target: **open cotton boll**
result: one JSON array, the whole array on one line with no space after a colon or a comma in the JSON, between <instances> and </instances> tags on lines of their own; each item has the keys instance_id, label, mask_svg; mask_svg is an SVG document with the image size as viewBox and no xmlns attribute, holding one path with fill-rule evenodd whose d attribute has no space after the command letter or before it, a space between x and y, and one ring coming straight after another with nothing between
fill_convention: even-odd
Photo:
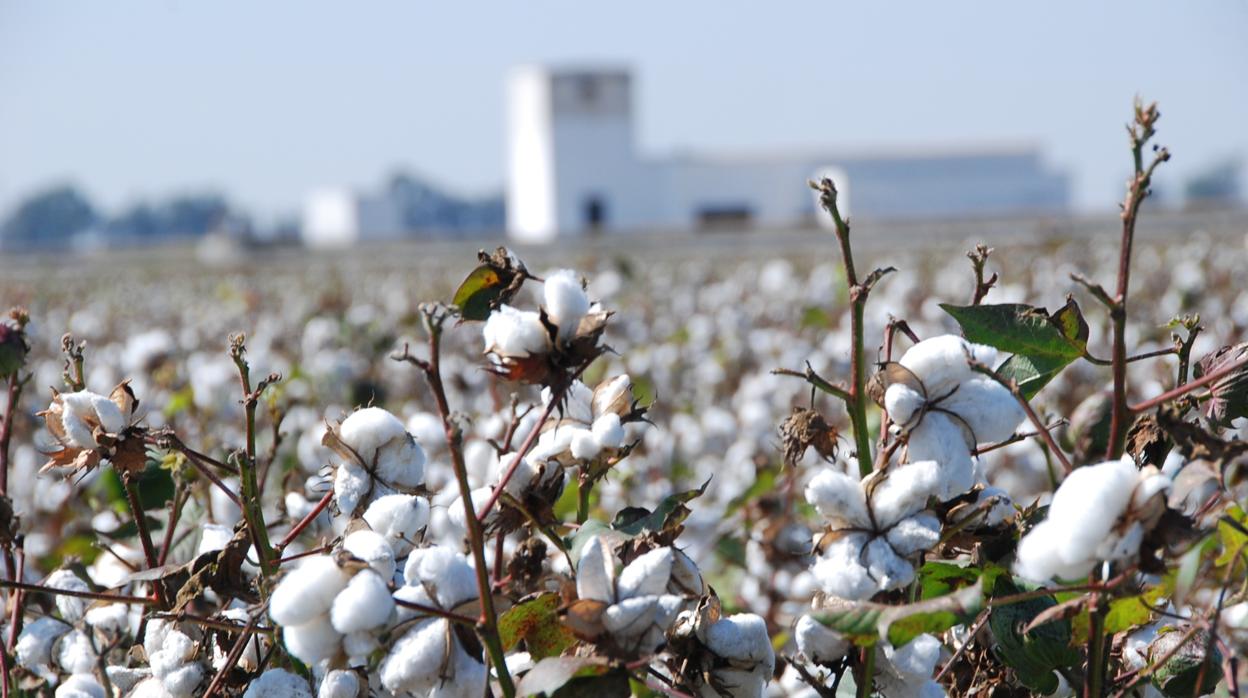
<instances>
[{"instance_id":1,"label":"open cotton boll","mask_svg":"<svg viewBox=\"0 0 1248 698\"><path fill-rule=\"evenodd\" d=\"M572 430L571 449L571 453L574 458L578 460L591 460L597 457L602 449L602 445L591 430L578 428Z\"/></svg>"},{"instance_id":2,"label":"open cotton boll","mask_svg":"<svg viewBox=\"0 0 1248 698\"><path fill-rule=\"evenodd\" d=\"M191 698L197 694L197 690L205 680L204 670L199 664L191 663L180 666L162 677L161 682L166 698Z\"/></svg>"},{"instance_id":3,"label":"open cotton boll","mask_svg":"<svg viewBox=\"0 0 1248 698\"><path fill-rule=\"evenodd\" d=\"M145 679L133 687L129 693L125 694L126 698L168 698L168 694L165 690L162 683L159 679L153 677Z\"/></svg>"},{"instance_id":4,"label":"open cotton boll","mask_svg":"<svg viewBox=\"0 0 1248 698\"><path fill-rule=\"evenodd\" d=\"M896 383L888 386L885 392L884 406L890 418L896 426L908 426L923 406L925 402L923 395L906 385L900 383Z\"/></svg>"},{"instance_id":5,"label":"open cotton boll","mask_svg":"<svg viewBox=\"0 0 1248 698\"><path fill-rule=\"evenodd\" d=\"M943 335L923 340L908 349L899 362L922 380L930 399L944 394L963 381L976 375L969 366L968 357L990 366L994 366L997 352L990 347L968 343L962 338L955 335Z\"/></svg>"},{"instance_id":6,"label":"open cotton boll","mask_svg":"<svg viewBox=\"0 0 1248 698\"><path fill-rule=\"evenodd\" d=\"M892 468L882 482L874 488L871 498L873 512L877 526L888 527L926 507L927 500L942 489L941 469L938 463L934 461L923 460L897 466Z\"/></svg>"},{"instance_id":7,"label":"open cotton boll","mask_svg":"<svg viewBox=\"0 0 1248 698\"><path fill-rule=\"evenodd\" d=\"M564 419L590 426L594 419L595 413L593 408L594 400L594 392L586 384L579 380L574 380L568 387L565 393L561 414ZM553 394L549 387L544 387L541 393L542 405L549 404Z\"/></svg>"},{"instance_id":8,"label":"open cotton boll","mask_svg":"<svg viewBox=\"0 0 1248 698\"><path fill-rule=\"evenodd\" d=\"M550 335L542 324L538 312L522 311L507 305L503 305L490 314L482 330L486 353L493 353L503 357L524 357L550 352Z\"/></svg>"},{"instance_id":9,"label":"open cotton boll","mask_svg":"<svg viewBox=\"0 0 1248 698\"><path fill-rule=\"evenodd\" d=\"M353 515L367 496L378 497L393 493L393 490L381 482L377 481L363 468L352 461L347 461L340 464L336 469L333 486L335 497L335 505L340 512L349 516Z\"/></svg>"},{"instance_id":10,"label":"open cotton boll","mask_svg":"<svg viewBox=\"0 0 1248 698\"><path fill-rule=\"evenodd\" d=\"M619 638L633 638L638 637L655 624L660 608L658 598L654 596L643 596L624 600L606 607L602 617L603 626L608 633Z\"/></svg>"},{"instance_id":11,"label":"open cotton boll","mask_svg":"<svg viewBox=\"0 0 1248 698\"><path fill-rule=\"evenodd\" d=\"M592 431L594 437L603 449L614 449L622 447L625 437L625 432L619 415L612 412L597 417L593 422Z\"/></svg>"},{"instance_id":12,"label":"open cotton boll","mask_svg":"<svg viewBox=\"0 0 1248 698\"><path fill-rule=\"evenodd\" d=\"M611 603L615 602L614 581L615 572L613 557L600 537L596 535L583 546L577 567L576 582L578 598Z\"/></svg>"},{"instance_id":13,"label":"open cotton boll","mask_svg":"<svg viewBox=\"0 0 1248 698\"><path fill-rule=\"evenodd\" d=\"M556 272L546 277L543 288L543 305L550 320L559 330L560 339L566 339L574 334L581 320L590 309L590 301L583 287L581 279L574 271L564 269Z\"/></svg>"},{"instance_id":14,"label":"open cotton boll","mask_svg":"<svg viewBox=\"0 0 1248 698\"><path fill-rule=\"evenodd\" d=\"M68 591L81 592L91 592L90 586L73 572L62 568L51 573L44 582L45 586ZM63 619L73 624L82 618L89 600L85 598L65 595L55 595L55 602L56 606Z\"/></svg>"},{"instance_id":15,"label":"open cotton boll","mask_svg":"<svg viewBox=\"0 0 1248 698\"><path fill-rule=\"evenodd\" d=\"M150 670L142 667L128 667L117 665L109 665L105 669L108 680L121 695L126 696L138 684L151 676Z\"/></svg>"},{"instance_id":16,"label":"open cotton boll","mask_svg":"<svg viewBox=\"0 0 1248 698\"><path fill-rule=\"evenodd\" d=\"M886 538L873 538L867 546L866 551L866 564L872 578L876 580L881 590L889 590L899 588L908 584L914 579L914 568L908 561L901 557Z\"/></svg>"},{"instance_id":17,"label":"open cotton boll","mask_svg":"<svg viewBox=\"0 0 1248 698\"><path fill-rule=\"evenodd\" d=\"M374 531L366 530L359 530L347 535L343 540L342 548L356 557L365 562L385 580L393 579L396 568L395 554L386 537Z\"/></svg>"},{"instance_id":18,"label":"open cotton boll","mask_svg":"<svg viewBox=\"0 0 1248 698\"><path fill-rule=\"evenodd\" d=\"M407 584L411 586L423 585L436 590L437 605L444 609L451 609L463 602L477 597L476 575L473 568L463 555L445 547L431 547L413 550L408 557L404 570L404 576Z\"/></svg>"},{"instance_id":19,"label":"open cotton boll","mask_svg":"<svg viewBox=\"0 0 1248 698\"><path fill-rule=\"evenodd\" d=\"M622 600L645 595L659 595L666 591L671 574L673 555L670 547L659 547L636 558L621 571L617 585L618 598Z\"/></svg>"},{"instance_id":20,"label":"open cotton boll","mask_svg":"<svg viewBox=\"0 0 1248 698\"><path fill-rule=\"evenodd\" d=\"M446 661L448 644L458 646L458 641L448 636L451 631L446 620L432 619L416 624L395 642L379 667L380 680L385 689L393 693L407 692L412 693L424 693L440 682L439 673Z\"/></svg>"},{"instance_id":21,"label":"open cotton boll","mask_svg":"<svg viewBox=\"0 0 1248 698\"><path fill-rule=\"evenodd\" d=\"M974 434L977 443L982 443L1002 441L1009 438L1026 418L1026 414L1015 396L1005 387L988 377L975 377L962 382L955 392L939 403L941 408L953 412L965 420Z\"/></svg>"},{"instance_id":22,"label":"open cotton boll","mask_svg":"<svg viewBox=\"0 0 1248 698\"><path fill-rule=\"evenodd\" d=\"M940 522L933 514L921 513L900 521L890 528L886 536L887 542L898 555L907 556L922 550L928 550L935 546L940 537Z\"/></svg>"},{"instance_id":23,"label":"open cotton boll","mask_svg":"<svg viewBox=\"0 0 1248 698\"><path fill-rule=\"evenodd\" d=\"M376 471L380 478L392 486L400 488L414 488L423 483L426 458L424 451L406 431L403 436L390 442L378 450Z\"/></svg>"},{"instance_id":24,"label":"open cotton boll","mask_svg":"<svg viewBox=\"0 0 1248 698\"><path fill-rule=\"evenodd\" d=\"M359 675L353 671L343 670L334 670L327 673L321 683L316 698L360 698L361 684Z\"/></svg>"},{"instance_id":25,"label":"open cotton boll","mask_svg":"<svg viewBox=\"0 0 1248 698\"><path fill-rule=\"evenodd\" d=\"M626 374L620 374L600 383L592 392L592 415L601 416L613 413L619 415L626 413L632 408L632 385L630 376Z\"/></svg>"},{"instance_id":26,"label":"open cotton boll","mask_svg":"<svg viewBox=\"0 0 1248 698\"><path fill-rule=\"evenodd\" d=\"M805 494L807 501L815 507L819 514L834 524L850 522L860 522L868 520L863 487L858 479L846 474L832 470L822 470L806 486Z\"/></svg>"},{"instance_id":27,"label":"open cotton boll","mask_svg":"<svg viewBox=\"0 0 1248 698\"><path fill-rule=\"evenodd\" d=\"M269 669L252 681L244 693L242 698L312 698L312 693L306 681L302 678L283 669Z\"/></svg>"},{"instance_id":28,"label":"open cotton boll","mask_svg":"<svg viewBox=\"0 0 1248 698\"><path fill-rule=\"evenodd\" d=\"M378 407L369 407L352 412L337 428L339 438L354 450L366 465L373 465L378 450L394 441L407 438L407 433L402 422L390 412Z\"/></svg>"},{"instance_id":29,"label":"open cotton boll","mask_svg":"<svg viewBox=\"0 0 1248 698\"><path fill-rule=\"evenodd\" d=\"M941 475L941 486L935 494L943 500L947 500L969 491L975 482L974 463L961 429L948 415L940 412L928 412L919 425L910 431L907 443L907 450L910 462L933 461L939 464Z\"/></svg>"},{"instance_id":30,"label":"open cotton boll","mask_svg":"<svg viewBox=\"0 0 1248 698\"><path fill-rule=\"evenodd\" d=\"M92 674L84 672L72 674L55 690L55 698L106 698L106 693L103 687Z\"/></svg>"},{"instance_id":31,"label":"open cotton boll","mask_svg":"<svg viewBox=\"0 0 1248 698\"><path fill-rule=\"evenodd\" d=\"M60 639L56 647L57 663L66 673L89 673L95 668L97 661L97 656L90 639L87 634L79 630L74 630Z\"/></svg>"},{"instance_id":32,"label":"open cotton boll","mask_svg":"<svg viewBox=\"0 0 1248 698\"><path fill-rule=\"evenodd\" d=\"M71 630L71 626L55 618L44 616L24 625L15 646L15 652L18 664L28 669L51 665L53 646L57 639Z\"/></svg>"},{"instance_id":33,"label":"open cotton boll","mask_svg":"<svg viewBox=\"0 0 1248 698\"><path fill-rule=\"evenodd\" d=\"M674 548L669 548L672 552L672 561L670 578L667 588L668 592L690 596L702 596L706 590L702 575L691 558L683 552Z\"/></svg>"},{"instance_id":34,"label":"open cotton boll","mask_svg":"<svg viewBox=\"0 0 1248 698\"><path fill-rule=\"evenodd\" d=\"M290 654L306 664L311 665L334 657L340 653L342 635L334 629L328 614L322 614L301 625L282 626L282 636L285 647Z\"/></svg>"},{"instance_id":35,"label":"open cotton boll","mask_svg":"<svg viewBox=\"0 0 1248 698\"><path fill-rule=\"evenodd\" d=\"M385 581L373 570L363 570L354 575L346 587L336 596L331 609L331 621L334 629L343 634L347 634L379 627L387 623L390 617L394 613L395 605Z\"/></svg>"},{"instance_id":36,"label":"open cotton boll","mask_svg":"<svg viewBox=\"0 0 1248 698\"><path fill-rule=\"evenodd\" d=\"M767 674L771 673L774 666L774 653L764 620L755 614L743 613L722 618L710 626L705 633L705 641L707 648L720 657L739 662L757 662L767 667Z\"/></svg>"},{"instance_id":37,"label":"open cotton boll","mask_svg":"<svg viewBox=\"0 0 1248 698\"><path fill-rule=\"evenodd\" d=\"M889 644L884 644L884 652L890 663L897 672L908 676L930 678L940 658L941 642L933 636L928 634L921 634L899 648L895 648Z\"/></svg>"},{"instance_id":38,"label":"open cotton boll","mask_svg":"<svg viewBox=\"0 0 1248 698\"><path fill-rule=\"evenodd\" d=\"M809 615L803 615L798 620L795 626L795 638L799 651L810 661L817 664L830 664L844 657L849 648L849 643L843 636L819 622Z\"/></svg>"},{"instance_id":39,"label":"open cotton boll","mask_svg":"<svg viewBox=\"0 0 1248 698\"><path fill-rule=\"evenodd\" d=\"M346 573L339 567L332 557L322 555L308 558L292 572L283 577L270 598L269 615L278 625L291 626L304 624L329 611L337 595L346 587L348 580Z\"/></svg>"},{"instance_id":40,"label":"open cotton boll","mask_svg":"<svg viewBox=\"0 0 1248 698\"><path fill-rule=\"evenodd\" d=\"M851 533L829 544L813 567L812 571L821 588L830 595L851 600L859 600L868 598L878 590L877 582L869 574L867 569L861 563L859 555L867 541L866 535L861 533Z\"/></svg>"},{"instance_id":41,"label":"open cotton boll","mask_svg":"<svg viewBox=\"0 0 1248 698\"><path fill-rule=\"evenodd\" d=\"M378 498L370 504L363 517L373 531L385 536L393 548L396 556L404 556L421 537L421 530L428 525L430 517L430 509L427 501L418 496L402 494L393 494Z\"/></svg>"}]
</instances>

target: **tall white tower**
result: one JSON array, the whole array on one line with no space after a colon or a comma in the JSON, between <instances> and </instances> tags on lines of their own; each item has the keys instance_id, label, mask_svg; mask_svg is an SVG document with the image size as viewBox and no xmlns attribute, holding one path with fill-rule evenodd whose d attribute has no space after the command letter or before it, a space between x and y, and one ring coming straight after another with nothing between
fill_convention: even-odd
<instances>
[{"instance_id":1,"label":"tall white tower","mask_svg":"<svg viewBox=\"0 0 1248 698\"><path fill-rule=\"evenodd\" d=\"M545 242L564 235L581 235L612 228L632 226L641 221L631 220L646 208L638 205L652 187L635 157L633 143L631 79L627 69L555 70L539 66L524 66L513 71L508 84L508 156L507 223L509 235L522 242Z\"/></svg>"}]
</instances>

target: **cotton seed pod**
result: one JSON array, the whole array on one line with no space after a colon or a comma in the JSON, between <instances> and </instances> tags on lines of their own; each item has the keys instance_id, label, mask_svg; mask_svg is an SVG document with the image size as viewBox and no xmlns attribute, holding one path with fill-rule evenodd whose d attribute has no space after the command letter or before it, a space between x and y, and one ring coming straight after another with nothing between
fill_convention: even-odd
<instances>
[{"instance_id":1,"label":"cotton seed pod","mask_svg":"<svg viewBox=\"0 0 1248 698\"><path fill-rule=\"evenodd\" d=\"M631 378L626 373L603 380L595 387L592 394L592 414L596 417L612 413L622 418L628 415L632 411L633 403L633 398Z\"/></svg>"}]
</instances>

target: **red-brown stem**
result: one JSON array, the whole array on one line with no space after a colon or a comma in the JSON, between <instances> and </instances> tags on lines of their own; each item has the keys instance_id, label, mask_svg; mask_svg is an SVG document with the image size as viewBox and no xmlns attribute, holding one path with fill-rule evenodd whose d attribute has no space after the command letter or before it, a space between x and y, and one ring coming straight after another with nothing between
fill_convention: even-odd
<instances>
[{"instance_id":1,"label":"red-brown stem","mask_svg":"<svg viewBox=\"0 0 1248 698\"><path fill-rule=\"evenodd\" d=\"M34 593L77 597L110 602L140 605L156 605L157 601L149 597L144 597L127 595L109 594L97 592L61 589L35 584L5 580L0 580L0 588L9 588Z\"/></svg>"},{"instance_id":2,"label":"red-brown stem","mask_svg":"<svg viewBox=\"0 0 1248 698\"><path fill-rule=\"evenodd\" d=\"M473 618L432 606L404 600L396 598L394 600L396 605L414 610L430 615L438 617L454 622L472 627L476 626L478 619Z\"/></svg>"},{"instance_id":3,"label":"red-brown stem","mask_svg":"<svg viewBox=\"0 0 1248 698\"><path fill-rule=\"evenodd\" d=\"M332 545L327 544L315 548L281 558L276 562L279 566L288 562L303 558L308 557L326 552L332 549Z\"/></svg>"},{"instance_id":4,"label":"red-brown stem","mask_svg":"<svg viewBox=\"0 0 1248 698\"><path fill-rule=\"evenodd\" d=\"M7 652L13 652L22 627L22 609L25 599L25 593L19 589L15 589L13 597L13 605L10 618L9 632L6 641ZM17 573L15 581L20 581L24 576L25 561L24 544L22 537L17 538L18 562Z\"/></svg>"},{"instance_id":5,"label":"red-brown stem","mask_svg":"<svg viewBox=\"0 0 1248 698\"><path fill-rule=\"evenodd\" d=\"M1155 397L1129 407L1130 412L1137 413L1146 411L1212 383L1234 372L1248 367L1248 356L1227 366L1205 375L1199 379L1185 383Z\"/></svg>"},{"instance_id":6,"label":"red-brown stem","mask_svg":"<svg viewBox=\"0 0 1248 698\"><path fill-rule=\"evenodd\" d=\"M138 490L129 473L121 473L121 479L136 526L148 568L153 569L159 567L159 562L146 521L146 516L140 500ZM154 581L152 585L157 602L162 608L167 607L163 585L160 581Z\"/></svg>"},{"instance_id":7,"label":"red-brown stem","mask_svg":"<svg viewBox=\"0 0 1248 698\"><path fill-rule=\"evenodd\" d=\"M227 496L234 503L242 509L242 505L238 495L234 492L217 476L211 470L210 465L222 468L237 475L237 471L199 452L189 448L173 435L163 437L149 438L147 442L183 454L196 470Z\"/></svg>"},{"instance_id":8,"label":"red-brown stem","mask_svg":"<svg viewBox=\"0 0 1248 698\"><path fill-rule=\"evenodd\" d=\"M177 487L170 511L169 519L159 556L159 566L165 565L174 543L174 538L177 524L180 518L181 510L186 500L184 487Z\"/></svg>"},{"instance_id":9,"label":"red-brown stem","mask_svg":"<svg viewBox=\"0 0 1248 698\"><path fill-rule=\"evenodd\" d=\"M230 621L215 619L187 613L169 613L159 612L153 614L152 617L177 622L187 622L204 627L231 632L238 632L244 629L247 625ZM271 627L257 626L253 628L253 633L272 634L275 630Z\"/></svg>"},{"instance_id":10,"label":"red-brown stem","mask_svg":"<svg viewBox=\"0 0 1248 698\"><path fill-rule=\"evenodd\" d=\"M284 549L326 509L333 498L333 491L331 488L310 512L297 523L283 538L275 547L275 550L279 556Z\"/></svg>"},{"instance_id":11,"label":"red-brown stem","mask_svg":"<svg viewBox=\"0 0 1248 698\"><path fill-rule=\"evenodd\" d=\"M7 381L7 401L3 420L0 424L0 495L7 496L8 468L10 445L13 431L12 426L13 418L17 411L17 407L23 384L18 377L18 372L14 371Z\"/></svg>"},{"instance_id":12,"label":"red-brown stem","mask_svg":"<svg viewBox=\"0 0 1248 698\"><path fill-rule=\"evenodd\" d=\"M556 405L560 402L565 391L561 390L557 394L552 392L552 397L540 416L513 457L510 464L477 515L477 521L483 523L517 469L519 464L536 443L544 424L553 412Z\"/></svg>"},{"instance_id":13,"label":"red-brown stem","mask_svg":"<svg viewBox=\"0 0 1248 698\"><path fill-rule=\"evenodd\" d=\"M221 688L225 678L237 663L245 649L256 627L260 613L258 611L252 613L247 623L241 630L240 634L227 657L225 662L213 679L205 693L203 698L210 698L215 692Z\"/></svg>"}]
</instances>

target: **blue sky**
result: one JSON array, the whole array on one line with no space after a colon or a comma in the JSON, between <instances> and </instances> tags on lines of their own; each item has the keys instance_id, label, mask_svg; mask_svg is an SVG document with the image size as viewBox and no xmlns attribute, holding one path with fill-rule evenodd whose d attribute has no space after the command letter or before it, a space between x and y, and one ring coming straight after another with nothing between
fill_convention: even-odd
<instances>
[{"instance_id":1,"label":"blue sky","mask_svg":"<svg viewBox=\"0 0 1248 698\"><path fill-rule=\"evenodd\" d=\"M319 0L118 0L114 1L0 0L0 217L21 197L54 181L73 181L106 207L173 192L216 188L265 217L296 209L309 188L326 185L372 186L394 167L410 168L465 194L498 191L503 184L503 81L510 65L528 61L620 63L636 70L639 145L646 151L759 151L1034 142L1074 175L1079 207L1109 209L1119 199L1128 164L1122 127L1137 92L1162 104L1161 140L1176 154L1157 186L1177 192L1184 177L1231 155L1248 156L1248 4L1244 0L1044 2L736 2L635 0L631 2L323 2Z\"/></svg>"}]
</instances>

